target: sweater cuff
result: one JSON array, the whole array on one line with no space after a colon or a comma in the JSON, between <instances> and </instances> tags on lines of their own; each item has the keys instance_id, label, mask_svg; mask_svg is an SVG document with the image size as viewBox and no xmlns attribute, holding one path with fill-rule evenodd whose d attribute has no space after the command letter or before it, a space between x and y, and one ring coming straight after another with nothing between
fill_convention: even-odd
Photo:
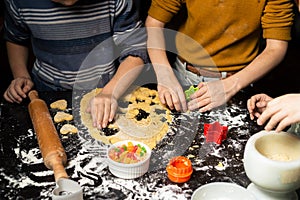
<instances>
[{"instance_id":1,"label":"sweater cuff","mask_svg":"<svg viewBox=\"0 0 300 200\"><path fill-rule=\"evenodd\" d=\"M168 23L172 18L175 15L171 12L169 12L159 6L159 5L152 3L152 4L148 11L148 15L154 18L155 19L160 21L164 23Z\"/></svg>"},{"instance_id":2,"label":"sweater cuff","mask_svg":"<svg viewBox=\"0 0 300 200\"><path fill-rule=\"evenodd\" d=\"M132 51L127 53L123 55L119 58L119 62L121 62L125 60L128 56L139 57L143 60L144 64L150 63L150 60L146 51L140 51L136 50L138 51Z\"/></svg>"},{"instance_id":3,"label":"sweater cuff","mask_svg":"<svg viewBox=\"0 0 300 200\"><path fill-rule=\"evenodd\" d=\"M286 41L290 41L291 39L291 27L285 27L283 28L273 28L267 29L269 28L264 29L263 34L263 38L268 39L274 39Z\"/></svg>"}]
</instances>

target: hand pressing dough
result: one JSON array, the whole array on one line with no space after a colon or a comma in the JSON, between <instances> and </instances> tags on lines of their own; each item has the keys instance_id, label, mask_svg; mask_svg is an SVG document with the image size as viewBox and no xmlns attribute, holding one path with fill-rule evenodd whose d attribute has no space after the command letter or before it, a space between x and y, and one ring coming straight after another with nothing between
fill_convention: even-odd
<instances>
[{"instance_id":1,"label":"hand pressing dough","mask_svg":"<svg viewBox=\"0 0 300 200\"><path fill-rule=\"evenodd\" d=\"M105 143L106 144L112 144L119 141L128 139L143 142L153 149L160 140L165 136L169 129L169 125L172 121L172 116L169 109L160 102L157 91L144 87L140 87L127 94L120 99L118 111L113 122L104 130L100 130L93 126L91 115L85 111L91 98L92 98L101 92L101 88L95 89L84 95L80 103L80 114L82 122L87 128L92 137ZM107 134L106 130L111 130L112 134Z\"/></svg>"}]
</instances>

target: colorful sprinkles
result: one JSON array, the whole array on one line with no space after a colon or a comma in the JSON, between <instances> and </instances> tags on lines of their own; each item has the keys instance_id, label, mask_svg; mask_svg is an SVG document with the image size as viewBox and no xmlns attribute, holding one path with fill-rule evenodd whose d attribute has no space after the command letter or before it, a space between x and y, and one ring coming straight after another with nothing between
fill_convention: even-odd
<instances>
[{"instance_id":1,"label":"colorful sprinkles","mask_svg":"<svg viewBox=\"0 0 300 200\"><path fill-rule=\"evenodd\" d=\"M136 163L145 159L146 157L147 151L145 147L140 144L135 145L131 142L130 141L126 144L128 145L124 144L121 146L116 147L111 149L109 153L109 157L113 160L120 163L129 164Z\"/></svg>"}]
</instances>

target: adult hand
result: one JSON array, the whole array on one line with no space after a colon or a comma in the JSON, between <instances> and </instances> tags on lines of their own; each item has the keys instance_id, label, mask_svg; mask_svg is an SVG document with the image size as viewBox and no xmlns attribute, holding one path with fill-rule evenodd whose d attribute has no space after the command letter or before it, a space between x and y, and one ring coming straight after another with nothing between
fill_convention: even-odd
<instances>
[{"instance_id":1,"label":"adult hand","mask_svg":"<svg viewBox=\"0 0 300 200\"><path fill-rule=\"evenodd\" d=\"M112 121L115 115L118 105L116 98L111 94L106 94L101 92L90 100L89 104L86 111L90 113L91 113L93 124L93 126L98 128L99 129L107 127L108 123Z\"/></svg>"},{"instance_id":2,"label":"adult hand","mask_svg":"<svg viewBox=\"0 0 300 200\"><path fill-rule=\"evenodd\" d=\"M278 131L282 131L287 126L297 122L300 122L300 104L299 106L300 98L300 94L288 94L276 98L272 100L268 103L266 108L265 110L260 116L256 122L260 125L264 124L269 118L269 120L265 127L265 130L271 130L277 125L276 129L274 130Z\"/></svg>"},{"instance_id":3,"label":"adult hand","mask_svg":"<svg viewBox=\"0 0 300 200\"><path fill-rule=\"evenodd\" d=\"M177 111L181 111L185 112L187 111L187 107L185 95L182 88L175 75L170 75L169 73L168 78L161 79L158 83L157 89L161 103L168 106L170 109L174 109L174 107Z\"/></svg>"},{"instance_id":4,"label":"adult hand","mask_svg":"<svg viewBox=\"0 0 300 200\"><path fill-rule=\"evenodd\" d=\"M31 90L34 85L31 79L27 77L18 77L20 78L15 78L11 83L7 89L4 93L4 97L8 102L15 103L21 103L23 99L27 97L27 93Z\"/></svg>"},{"instance_id":5,"label":"adult hand","mask_svg":"<svg viewBox=\"0 0 300 200\"><path fill-rule=\"evenodd\" d=\"M236 81L232 81L235 79L222 79L224 80L220 80L208 82L202 82L198 84L199 90L190 96L191 100L188 104L189 111L190 110L200 109L198 110L201 112L205 112L222 105L228 101L236 92Z\"/></svg>"},{"instance_id":6,"label":"adult hand","mask_svg":"<svg viewBox=\"0 0 300 200\"><path fill-rule=\"evenodd\" d=\"M256 117L259 118L261 114L266 109L268 102L272 100L273 98L265 94L259 94L252 96L249 100L248 98L247 104L248 112L249 110L251 120L252 120Z\"/></svg>"}]
</instances>

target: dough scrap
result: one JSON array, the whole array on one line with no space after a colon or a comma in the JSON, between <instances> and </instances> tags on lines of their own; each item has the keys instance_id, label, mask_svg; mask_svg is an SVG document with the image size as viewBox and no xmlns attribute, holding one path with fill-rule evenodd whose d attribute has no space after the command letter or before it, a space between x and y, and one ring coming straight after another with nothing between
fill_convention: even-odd
<instances>
[{"instance_id":1,"label":"dough scrap","mask_svg":"<svg viewBox=\"0 0 300 200\"><path fill-rule=\"evenodd\" d=\"M50 104L50 108L54 109L65 110L66 110L67 106L67 101L64 99L60 99L62 100L58 100Z\"/></svg>"},{"instance_id":2,"label":"dough scrap","mask_svg":"<svg viewBox=\"0 0 300 200\"><path fill-rule=\"evenodd\" d=\"M61 127L60 132L62 134L64 134L73 133L73 134L78 132L78 130L74 125L70 124L65 124Z\"/></svg>"},{"instance_id":3,"label":"dough scrap","mask_svg":"<svg viewBox=\"0 0 300 200\"><path fill-rule=\"evenodd\" d=\"M54 122L58 123L61 122L65 121L69 121L73 120L73 115L71 115L71 114L60 111L56 113L54 117Z\"/></svg>"}]
</instances>

